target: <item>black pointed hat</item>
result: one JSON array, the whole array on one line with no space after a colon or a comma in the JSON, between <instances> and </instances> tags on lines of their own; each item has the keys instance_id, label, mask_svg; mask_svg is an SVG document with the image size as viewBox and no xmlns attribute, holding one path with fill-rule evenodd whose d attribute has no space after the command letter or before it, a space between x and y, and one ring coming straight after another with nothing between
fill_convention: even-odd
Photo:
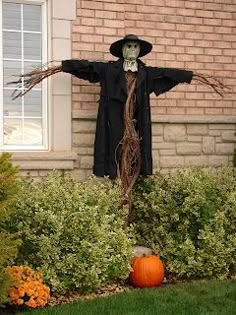
<instances>
[{"instance_id":1,"label":"black pointed hat","mask_svg":"<svg viewBox=\"0 0 236 315\"><path fill-rule=\"evenodd\" d=\"M138 36L137 36L133 34L129 34L124 37L124 38L117 41L111 44L110 49L110 53L115 56L121 58L123 57L122 48L123 44L128 41L137 41L140 45L140 53L138 57L141 57L149 53L152 49L152 44L144 40L139 39Z\"/></svg>"}]
</instances>

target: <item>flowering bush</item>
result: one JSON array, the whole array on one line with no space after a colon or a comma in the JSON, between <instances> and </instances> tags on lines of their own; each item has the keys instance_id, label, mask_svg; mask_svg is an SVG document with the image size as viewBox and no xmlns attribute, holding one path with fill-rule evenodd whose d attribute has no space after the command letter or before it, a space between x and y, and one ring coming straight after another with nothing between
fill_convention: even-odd
<instances>
[{"instance_id":1,"label":"flowering bush","mask_svg":"<svg viewBox=\"0 0 236 315\"><path fill-rule=\"evenodd\" d=\"M30 267L22 266L13 266L4 268L4 273L9 274L15 281L13 285L9 288L8 292L10 299L10 305L26 305L32 308L40 307L44 307L47 303L50 295L50 290L47 286L42 283L42 275L33 271Z\"/></svg>"}]
</instances>

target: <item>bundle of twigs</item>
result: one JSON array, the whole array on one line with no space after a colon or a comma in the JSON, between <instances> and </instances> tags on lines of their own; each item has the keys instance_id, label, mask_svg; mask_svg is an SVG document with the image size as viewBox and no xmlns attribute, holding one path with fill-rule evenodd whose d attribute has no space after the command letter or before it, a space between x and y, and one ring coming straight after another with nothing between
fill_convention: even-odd
<instances>
[{"instance_id":1,"label":"bundle of twigs","mask_svg":"<svg viewBox=\"0 0 236 315\"><path fill-rule=\"evenodd\" d=\"M18 75L19 79L16 81L9 82L8 85L16 85L16 87L12 94L12 98L13 100L24 95L29 92L32 88L38 84L46 78L52 75L62 71L62 65L56 66L48 67L48 65L45 65L40 68L36 68L34 69L30 72L20 75Z\"/></svg>"},{"instance_id":2,"label":"bundle of twigs","mask_svg":"<svg viewBox=\"0 0 236 315\"><path fill-rule=\"evenodd\" d=\"M194 72L193 77L193 79L204 84L209 86L213 88L216 93L223 97L223 96L226 92L230 90L230 88L226 86L219 80L213 76L205 74Z\"/></svg>"},{"instance_id":3,"label":"bundle of twigs","mask_svg":"<svg viewBox=\"0 0 236 315\"><path fill-rule=\"evenodd\" d=\"M139 175L141 166L141 162L140 139L138 133L135 128L135 122L134 115L136 99L135 88L136 82L136 78L131 76L127 76L127 85L128 95L124 110L124 125L123 138L121 142L122 146L121 153L121 159L120 163L121 167L120 168L118 163L118 176L121 181L121 186L123 194L123 204L126 204L130 206L131 201L130 194L135 183Z\"/></svg>"}]
</instances>

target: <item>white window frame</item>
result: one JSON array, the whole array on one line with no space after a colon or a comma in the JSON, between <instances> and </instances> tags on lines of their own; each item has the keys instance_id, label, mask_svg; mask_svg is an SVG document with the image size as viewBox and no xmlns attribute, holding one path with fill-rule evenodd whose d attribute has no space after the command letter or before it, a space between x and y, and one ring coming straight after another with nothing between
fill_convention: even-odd
<instances>
[{"instance_id":1,"label":"white window frame","mask_svg":"<svg viewBox=\"0 0 236 315\"><path fill-rule=\"evenodd\" d=\"M42 81L42 129L43 133L42 135L43 141L43 145L4 145L4 130L3 103L3 47L2 32L2 28L0 28L0 151L47 151L49 148L49 124L48 111L49 113L48 104L48 87L47 80ZM48 8L46 0L10 0L4 0L4 2L10 2L24 4L40 4L42 8L42 64L46 63L48 60L48 13ZM2 12L2 7L3 0L0 0L0 12ZM2 25L2 13L0 15L0 25Z\"/></svg>"}]
</instances>

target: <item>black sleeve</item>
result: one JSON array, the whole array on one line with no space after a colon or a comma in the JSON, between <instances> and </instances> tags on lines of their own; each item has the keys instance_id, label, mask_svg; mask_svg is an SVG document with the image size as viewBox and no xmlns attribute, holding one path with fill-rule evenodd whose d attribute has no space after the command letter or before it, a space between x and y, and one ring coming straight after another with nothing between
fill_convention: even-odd
<instances>
[{"instance_id":1,"label":"black sleeve","mask_svg":"<svg viewBox=\"0 0 236 315\"><path fill-rule=\"evenodd\" d=\"M171 68L157 68L153 67L152 69L150 66L149 70L151 78L150 83L150 93L153 92L157 95L159 95L167 91L168 91L180 83L191 83L191 81L193 76L193 72L188 70Z\"/></svg>"},{"instance_id":2,"label":"black sleeve","mask_svg":"<svg viewBox=\"0 0 236 315\"><path fill-rule=\"evenodd\" d=\"M71 59L73 60L63 60L62 63L62 68L63 72L69 73L81 79L87 80L92 83L100 82L105 65L105 63L99 62L91 62L87 60L75 60Z\"/></svg>"}]
</instances>

